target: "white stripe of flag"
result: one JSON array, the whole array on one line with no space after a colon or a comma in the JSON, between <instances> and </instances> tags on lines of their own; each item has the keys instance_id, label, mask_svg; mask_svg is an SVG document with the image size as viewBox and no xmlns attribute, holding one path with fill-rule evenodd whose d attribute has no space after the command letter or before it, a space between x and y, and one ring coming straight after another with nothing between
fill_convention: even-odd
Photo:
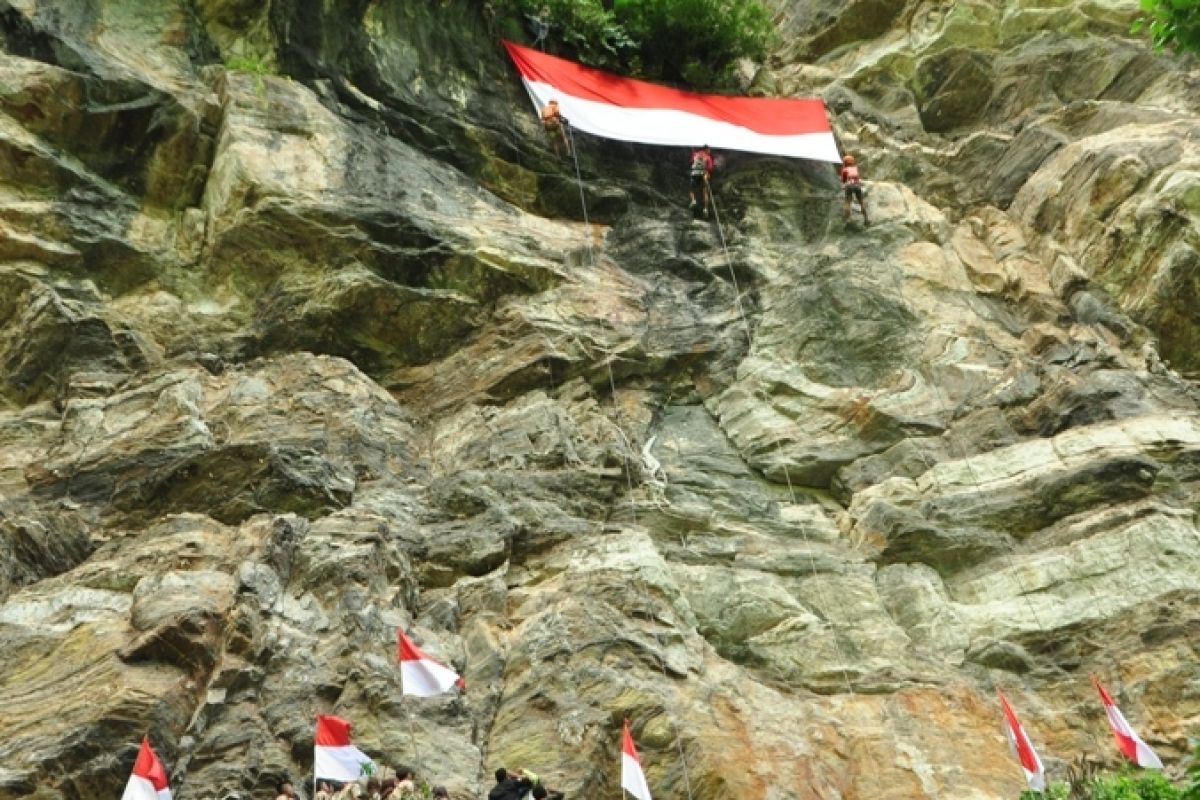
<instances>
[{"instance_id":1,"label":"white stripe of flag","mask_svg":"<svg viewBox=\"0 0 1200 800\"><path fill-rule=\"evenodd\" d=\"M350 737L351 723L341 718L330 715L318 715L314 739L314 776L316 780L331 780L341 782L354 781L366 774L376 772L376 767L372 759L351 743Z\"/></svg>"},{"instance_id":2,"label":"white stripe of flag","mask_svg":"<svg viewBox=\"0 0 1200 800\"><path fill-rule=\"evenodd\" d=\"M630 730L628 720L624 724L622 743L622 762L621 783L622 789L628 792L639 800L652 800L651 795Z\"/></svg>"},{"instance_id":3,"label":"white stripe of flag","mask_svg":"<svg viewBox=\"0 0 1200 800\"><path fill-rule=\"evenodd\" d=\"M817 98L760 98L697 93L611 74L506 41L505 46L538 113L552 100L558 100L561 113L573 128L605 138L650 144L695 147L708 143L711 147L841 163L825 103Z\"/></svg>"},{"instance_id":4,"label":"white stripe of flag","mask_svg":"<svg viewBox=\"0 0 1200 800\"><path fill-rule=\"evenodd\" d=\"M1043 764L1007 699L997 687L997 692L1005 719L1005 733L1026 777L1028 785L1033 789L1040 791L1045 789L1045 777Z\"/></svg>"},{"instance_id":5,"label":"white stripe of flag","mask_svg":"<svg viewBox=\"0 0 1200 800\"><path fill-rule=\"evenodd\" d=\"M149 743L148 737L144 737L129 780L122 795L122 800L171 800L171 793L165 768Z\"/></svg>"},{"instance_id":6,"label":"white stripe of flag","mask_svg":"<svg viewBox=\"0 0 1200 800\"><path fill-rule=\"evenodd\" d=\"M1093 681L1101 697L1109 724L1118 747L1124 755L1140 767L1162 769L1163 765L1161 761L1151 748L1142 740L1132 728L1109 694L1097 679L1093 677Z\"/></svg>"},{"instance_id":7,"label":"white stripe of flag","mask_svg":"<svg viewBox=\"0 0 1200 800\"><path fill-rule=\"evenodd\" d=\"M456 685L465 690L465 681L454 671L426 655L402 630L398 630L398 655L401 673L402 694L421 697L436 696L447 692Z\"/></svg>"}]
</instances>

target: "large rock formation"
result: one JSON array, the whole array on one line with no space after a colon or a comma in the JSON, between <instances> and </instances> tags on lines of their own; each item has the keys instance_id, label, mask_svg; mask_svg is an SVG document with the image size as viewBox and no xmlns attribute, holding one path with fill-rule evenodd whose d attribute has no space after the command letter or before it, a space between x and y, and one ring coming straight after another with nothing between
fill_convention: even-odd
<instances>
[{"instance_id":1,"label":"large rock formation","mask_svg":"<svg viewBox=\"0 0 1200 800\"><path fill-rule=\"evenodd\" d=\"M661 150L581 139L583 186L545 148L495 39L507 24L485 3L0 0L0 738L0 798L96 798L118 793L146 731L171 767L176 798L264 796L280 777L310 778L313 714L333 711L353 720L358 744L387 764L412 764L459 799L481 796L495 765L528 765L578 799L615 795L620 721L631 719L656 798L1013 798L1023 783L998 727L993 689L1009 692L1054 773L1080 751L1115 761L1088 675L1106 679L1143 735L1176 771L1200 722L1199 392L1188 377L1197 371L1198 73L1125 35L1137 4L1120 0L778 0L781 50L754 78L752 91L824 95L871 182L872 227L844 223L828 166L729 154L716 188L723 229L688 219L683 169ZM394 651L397 627L465 674L467 693L422 701L400 696Z\"/></svg>"}]
</instances>

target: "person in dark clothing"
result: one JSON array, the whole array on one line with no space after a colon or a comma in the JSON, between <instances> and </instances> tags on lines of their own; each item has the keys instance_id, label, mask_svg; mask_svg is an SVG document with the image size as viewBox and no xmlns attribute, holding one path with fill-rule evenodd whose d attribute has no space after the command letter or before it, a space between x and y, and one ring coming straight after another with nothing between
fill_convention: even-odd
<instances>
[{"instance_id":1,"label":"person in dark clothing","mask_svg":"<svg viewBox=\"0 0 1200 800\"><path fill-rule=\"evenodd\" d=\"M537 776L526 771L516 770L510 773L502 766L495 771L496 784L489 793L488 800L522 800L533 788L537 782Z\"/></svg>"}]
</instances>

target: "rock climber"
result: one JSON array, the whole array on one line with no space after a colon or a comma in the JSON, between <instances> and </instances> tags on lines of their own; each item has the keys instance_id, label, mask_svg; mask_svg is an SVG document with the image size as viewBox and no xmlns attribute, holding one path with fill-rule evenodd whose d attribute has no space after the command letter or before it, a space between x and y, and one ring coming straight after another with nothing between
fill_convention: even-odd
<instances>
[{"instance_id":1,"label":"rock climber","mask_svg":"<svg viewBox=\"0 0 1200 800\"><path fill-rule=\"evenodd\" d=\"M697 206L697 193L702 199L702 214L706 219L709 215L709 182L714 166L714 160L709 146L705 144L691 153L689 174L690 178L690 207L694 212Z\"/></svg>"},{"instance_id":2,"label":"rock climber","mask_svg":"<svg viewBox=\"0 0 1200 800\"><path fill-rule=\"evenodd\" d=\"M290 781L282 781L277 788L277 796L276 800L295 800L297 797L296 791Z\"/></svg>"},{"instance_id":3,"label":"rock climber","mask_svg":"<svg viewBox=\"0 0 1200 800\"><path fill-rule=\"evenodd\" d=\"M535 38L533 44L544 52L545 50L545 43L551 28L550 17L550 10L548 6L543 5L537 16L531 15L527 15L530 25L530 29Z\"/></svg>"},{"instance_id":4,"label":"rock climber","mask_svg":"<svg viewBox=\"0 0 1200 800\"><path fill-rule=\"evenodd\" d=\"M843 189L843 219L848 221L850 217L852 208L852 199L856 198L864 218L864 225L869 225L869 221L864 191L860 173L853 155L848 154L843 157L843 166L840 172L840 178Z\"/></svg>"},{"instance_id":5,"label":"rock climber","mask_svg":"<svg viewBox=\"0 0 1200 800\"><path fill-rule=\"evenodd\" d=\"M522 800L539 781L536 775L525 770L515 770L510 773L502 767L495 771L496 784L489 793L488 800Z\"/></svg>"},{"instance_id":6,"label":"rock climber","mask_svg":"<svg viewBox=\"0 0 1200 800\"><path fill-rule=\"evenodd\" d=\"M567 119L562 115L557 99L551 99L541 112L542 123L555 154L561 157L565 153L567 157L571 155L570 143L566 131Z\"/></svg>"}]
</instances>

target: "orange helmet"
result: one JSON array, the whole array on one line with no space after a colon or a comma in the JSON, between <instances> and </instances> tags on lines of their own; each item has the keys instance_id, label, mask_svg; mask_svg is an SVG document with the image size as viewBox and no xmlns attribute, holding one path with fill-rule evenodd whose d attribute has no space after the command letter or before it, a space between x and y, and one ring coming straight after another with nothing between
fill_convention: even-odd
<instances>
[{"instance_id":1,"label":"orange helmet","mask_svg":"<svg viewBox=\"0 0 1200 800\"><path fill-rule=\"evenodd\" d=\"M853 155L848 154L843 157L843 163L846 165L855 165L855 159Z\"/></svg>"}]
</instances>

